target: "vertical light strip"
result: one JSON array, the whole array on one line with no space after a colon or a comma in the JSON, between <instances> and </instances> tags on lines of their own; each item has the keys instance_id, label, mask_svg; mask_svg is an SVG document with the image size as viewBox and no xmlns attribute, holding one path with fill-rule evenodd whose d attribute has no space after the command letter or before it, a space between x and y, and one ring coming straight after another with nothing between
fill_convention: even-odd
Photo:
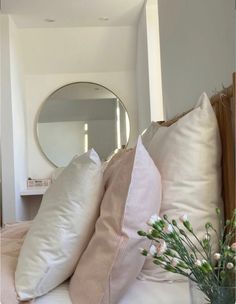
<instances>
[{"instance_id":1,"label":"vertical light strip","mask_svg":"<svg viewBox=\"0 0 236 304\"><path fill-rule=\"evenodd\" d=\"M129 118L127 112L125 112L125 119L126 133L126 142L128 143L129 138L130 134L130 129Z\"/></svg>"},{"instance_id":2,"label":"vertical light strip","mask_svg":"<svg viewBox=\"0 0 236 304\"><path fill-rule=\"evenodd\" d=\"M88 131L87 133L88 129L88 125L86 122L84 125L84 152L87 152L88 150Z\"/></svg>"},{"instance_id":3,"label":"vertical light strip","mask_svg":"<svg viewBox=\"0 0 236 304\"><path fill-rule=\"evenodd\" d=\"M117 99L116 108L116 121L117 137L117 148L120 149L121 147L121 143L120 128L120 110L119 99Z\"/></svg>"}]
</instances>

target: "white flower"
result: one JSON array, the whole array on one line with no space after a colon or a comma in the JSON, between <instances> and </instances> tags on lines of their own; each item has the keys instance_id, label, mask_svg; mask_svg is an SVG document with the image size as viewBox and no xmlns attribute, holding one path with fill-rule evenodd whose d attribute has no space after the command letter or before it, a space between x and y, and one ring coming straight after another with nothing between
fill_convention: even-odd
<instances>
[{"instance_id":1,"label":"white flower","mask_svg":"<svg viewBox=\"0 0 236 304\"><path fill-rule=\"evenodd\" d=\"M226 266L228 270L229 269L230 269L234 268L234 264L229 262L229 264L228 262Z\"/></svg>"},{"instance_id":2,"label":"white flower","mask_svg":"<svg viewBox=\"0 0 236 304\"><path fill-rule=\"evenodd\" d=\"M220 260L221 256L219 253L215 253L213 256L216 261Z\"/></svg>"},{"instance_id":3,"label":"white flower","mask_svg":"<svg viewBox=\"0 0 236 304\"><path fill-rule=\"evenodd\" d=\"M176 267L177 266L179 262L177 258L173 258L171 262L171 266Z\"/></svg>"},{"instance_id":4,"label":"white flower","mask_svg":"<svg viewBox=\"0 0 236 304\"><path fill-rule=\"evenodd\" d=\"M202 265L202 262L198 259L195 261L195 265L199 267L203 266Z\"/></svg>"},{"instance_id":5,"label":"white flower","mask_svg":"<svg viewBox=\"0 0 236 304\"><path fill-rule=\"evenodd\" d=\"M234 251L236 251L236 243L234 243L231 245L231 249Z\"/></svg>"},{"instance_id":6,"label":"white flower","mask_svg":"<svg viewBox=\"0 0 236 304\"><path fill-rule=\"evenodd\" d=\"M186 222L188 219L188 218L187 214L183 214L185 215L180 216L179 220L182 222Z\"/></svg>"},{"instance_id":7,"label":"white flower","mask_svg":"<svg viewBox=\"0 0 236 304\"><path fill-rule=\"evenodd\" d=\"M148 234L152 234L153 230L154 229L149 229L148 232Z\"/></svg>"},{"instance_id":8,"label":"white flower","mask_svg":"<svg viewBox=\"0 0 236 304\"><path fill-rule=\"evenodd\" d=\"M151 245L150 249L149 250L150 254L153 256L157 254L157 249L155 245Z\"/></svg>"},{"instance_id":9,"label":"white flower","mask_svg":"<svg viewBox=\"0 0 236 304\"><path fill-rule=\"evenodd\" d=\"M161 220L161 218L156 214L155 214L151 216L148 222L149 225L152 225Z\"/></svg>"},{"instance_id":10,"label":"white flower","mask_svg":"<svg viewBox=\"0 0 236 304\"><path fill-rule=\"evenodd\" d=\"M204 237L205 240L210 240L210 236L207 232Z\"/></svg>"},{"instance_id":11,"label":"white flower","mask_svg":"<svg viewBox=\"0 0 236 304\"><path fill-rule=\"evenodd\" d=\"M165 241L164 240L160 240L160 241L156 247L158 257L159 256L160 256L167 250L167 246Z\"/></svg>"},{"instance_id":12,"label":"white flower","mask_svg":"<svg viewBox=\"0 0 236 304\"><path fill-rule=\"evenodd\" d=\"M168 234L172 233L173 231L173 226L170 224L168 224L166 223L163 231Z\"/></svg>"},{"instance_id":13,"label":"white flower","mask_svg":"<svg viewBox=\"0 0 236 304\"><path fill-rule=\"evenodd\" d=\"M202 264L207 264L207 261L204 259L202 259Z\"/></svg>"}]
</instances>

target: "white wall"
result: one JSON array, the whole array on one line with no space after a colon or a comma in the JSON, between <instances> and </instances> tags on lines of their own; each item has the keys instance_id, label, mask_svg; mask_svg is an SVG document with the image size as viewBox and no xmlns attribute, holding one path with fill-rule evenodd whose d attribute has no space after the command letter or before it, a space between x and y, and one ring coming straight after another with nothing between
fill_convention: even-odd
<instances>
[{"instance_id":1,"label":"white wall","mask_svg":"<svg viewBox=\"0 0 236 304\"><path fill-rule=\"evenodd\" d=\"M27 178L27 159L26 126L25 106L24 87L24 74L20 49L20 41L19 32L11 18L10 19L10 50L11 84L11 91L13 123L13 134L14 154L15 176L16 198L15 202L16 206L16 218L21 220L27 218L27 207L19 194L25 186Z\"/></svg>"},{"instance_id":2,"label":"white wall","mask_svg":"<svg viewBox=\"0 0 236 304\"><path fill-rule=\"evenodd\" d=\"M2 183L3 215L3 221L10 221L16 217L15 202L14 165L13 134L13 126L11 96L11 87L10 82L11 78L10 73L10 53L9 30L9 20L7 16L0 15L1 25L0 27L1 31L1 144L2 166Z\"/></svg>"},{"instance_id":3,"label":"white wall","mask_svg":"<svg viewBox=\"0 0 236 304\"><path fill-rule=\"evenodd\" d=\"M139 128L140 133L149 126L151 121L159 121L164 119L162 88L161 63L160 52L159 29L157 0L148 0L144 6L139 20L137 38L137 59L136 63L137 93Z\"/></svg>"},{"instance_id":4,"label":"white wall","mask_svg":"<svg viewBox=\"0 0 236 304\"><path fill-rule=\"evenodd\" d=\"M222 84L228 87L232 82L232 73L234 70L235 51L234 46L234 33L235 29L234 18L234 0L229 0L225 1L219 0L180 0L176 1L168 0L159 0L160 39L163 88L163 95L167 119L175 115L191 108L196 102L201 93L205 91L210 95L214 94L214 90L222 90Z\"/></svg>"},{"instance_id":5,"label":"white wall","mask_svg":"<svg viewBox=\"0 0 236 304\"><path fill-rule=\"evenodd\" d=\"M7 16L1 16L1 40L2 44L1 63L1 84L2 88L1 93L2 104L1 117L1 135L2 163L3 207L3 220L4 222L16 220L21 220L27 218L27 209L23 201L20 196L20 192L26 180L27 173L26 160L26 135L25 124L24 101L24 94L21 61L19 47L19 39L18 32L13 21Z\"/></svg>"},{"instance_id":6,"label":"white wall","mask_svg":"<svg viewBox=\"0 0 236 304\"><path fill-rule=\"evenodd\" d=\"M35 138L35 122L37 117L37 113L44 100L55 90L64 85L72 82L85 81L98 83L106 87L112 91L121 99L128 111L131 125L130 146L134 146L138 132L138 127L135 74L136 62L136 27L99 27L67 28L54 28L20 29L23 59L25 71L25 83L27 115L28 161L28 175L33 178L41 178L48 177L54 168L44 157L38 148Z\"/></svg>"},{"instance_id":7,"label":"white wall","mask_svg":"<svg viewBox=\"0 0 236 304\"><path fill-rule=\"evenodd\" d=\"M26 74L47 74L70 73L86 73L115 72L135 69L136 59L136 27L124 26L122 27L90 27L68 28L24 28L20 30L22 45L25 70Z\"/></svg>"},{"instance_id":8,"label":"white wall","mask_svg":"<svg viewBox=\"0 0 236 304\"><path fill-rule=\"evenodd\" d=\"M137 49L137 62L136 66L137 88L138 115L139 127L139 133L140 133L147 128L151 121L150 111L150 107L149 102L150 102L149 81L148 61L147 38L146 15L146 11L144 7L140 18L138 26Z\"/></svg>"},{"instance_id":9,"label":"white wall","mask_svg":"<svg viewBox=\"0 0 236 304\"><path fill-rule=\"evenodd\" d=\"M11 20L10 25L6 30L6 39L10 38L4 56L6 72L4 77L6 86L4 100L10 100L9 104L5 103L5 122L10 124L4 132L7 151L3 157L5 172L8 167L8 187L4 187L8 196L6 202L6 211L13 220L19 217L27 216L28 211L31 207L24 210L24 204L19 195L20 188L24 188L28 176L35 178L44 178L49 176L54 168L41 153L36 141L35 125L39 109L45 99L58 88L72 82L86 81L101 84L115 93L124 104L129 114L130 122L130 135L129 146L134 146L138 135L138 114L136 72L137 30L136 26L63 28L26 28L16 29ZM152 24L153 16L149 14L147 9L144 27ZM145 59L144 64L149 63L149 75L156 75L154 71L156 67ZM153 42L147 35L146 42L149 50L143 53L146 57ZM158 89L151 97L154 107L159 100L154 100L159 93ZM148 4L153 4L155 0L148 0ZM148 85L149 94L148 101L149 105L150 90L151 86ZM138 59L143 61L142 52ZM152 35L157 29L156 23ZM19 64L23 62L23 70ZM159 47L155 44L154 51ZM14 136L8 137L9 132ZM141 40L138 45L143 45ZM26 106L26 118L24 111ZM140 116L142 121L142 111ZM22 78L24 83L22 86Z\"/></svg>"}]
</instances>

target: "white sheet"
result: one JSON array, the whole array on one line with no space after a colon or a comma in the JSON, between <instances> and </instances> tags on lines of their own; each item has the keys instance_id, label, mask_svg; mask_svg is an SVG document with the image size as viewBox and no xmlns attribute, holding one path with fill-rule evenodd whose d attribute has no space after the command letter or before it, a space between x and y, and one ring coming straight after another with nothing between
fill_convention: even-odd
<instances>
[{"instance_id":1,"label":"white sheet","mask_svg":"<svg viewBox=\"0 0 236 304\"><path fill-rule=\"evenodd\" d=\"M188 282L176 282L172 283L166 282L156 282L136 280L132 286L119 303L120 304L179 304L190 304L190 299L188 287ZM72 304L69 295L68 291L68 287L69 281L67 281L46 295L36 299L35 304ZM118 304L116 303L108 303L111 304ZM87 303L80 303L83 304L89 304Z\"/></svg>"}]
</instances>

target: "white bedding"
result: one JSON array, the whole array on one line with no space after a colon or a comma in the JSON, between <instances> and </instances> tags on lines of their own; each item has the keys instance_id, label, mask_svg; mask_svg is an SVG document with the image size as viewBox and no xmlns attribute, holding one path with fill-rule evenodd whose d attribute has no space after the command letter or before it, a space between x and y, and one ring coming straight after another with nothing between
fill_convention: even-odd
<instances>
[{"instance_id":1,"label":"white bedding","mask_svg":"<svg viewBox=\"0 0 236 304\"><path fill-rule=\"evenodd\" d=\"M190 304L190 299L188 287L188 282L176 282L172 283L168 282L155 282L136 280L132 286L119 303L120 304L179 304ZM68 281L67 281L46 295L39 298L38 297L34 304L71 304L71 302L68 291ZM116 303L108 303L111 304L118 304ZM86 304L85 302L80 304Z\"/></svg>"}]
</instances>

